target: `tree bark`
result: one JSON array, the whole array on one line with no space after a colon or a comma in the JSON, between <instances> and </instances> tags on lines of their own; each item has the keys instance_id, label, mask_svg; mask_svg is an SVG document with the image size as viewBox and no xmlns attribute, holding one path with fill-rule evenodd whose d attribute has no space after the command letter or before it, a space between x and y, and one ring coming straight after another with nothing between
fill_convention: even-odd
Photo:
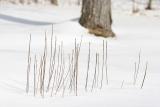
<instances>
[{"instance_id":1,"label":"tree bark","mask_svg":"<svg viewBox=\"0 0 160 107\"><path fill-rule=\"evenodd\" d=\"M51 3L55 5L58 5L58 0L51 0Z\"/></svg>"},{"instance_id":2,"label":"tree bark","mask_svg":"<svg viewBox=\"0 0 160 107\"><path fill-rule=\"evenodd\" d=\"M112 22L111 9L111 0L83 0L82 3L82 13L81 17L79 21L81 25L89 29L89 32L98 36L108 37L112 37L116 35L112 32L111 26Z\"/></svg>"},{"instance_id":3,"label":"tree bark","mask_svg":"<svg viewBox=\"0 0 160 107\"><path fill-rule=\"evenodd\" d=\"M148 3L147 7L146 8L147 10L151 10L152 8L152 0L149 0Z\"/></svg>"}]
</instances>

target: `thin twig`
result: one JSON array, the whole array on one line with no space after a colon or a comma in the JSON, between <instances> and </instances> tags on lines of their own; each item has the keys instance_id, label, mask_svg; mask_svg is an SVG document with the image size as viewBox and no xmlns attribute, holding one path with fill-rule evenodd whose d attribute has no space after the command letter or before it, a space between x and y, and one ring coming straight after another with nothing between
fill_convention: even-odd
<instances>
[{"instance_id":1,"label":"thin twig","mask_svg":"<svg viewBox=\"0 0 160 107\"><path fill-rule=\"evenodd\" d=\"M108 44L106 40L106 56L105 60L106 70L106 81L108 85Z\"/></svg>"},{"instance_id":2,"label":"thin twig","mask_svg":"<svg viewBox=\"0 0 160 107\"><path fill-rule=\"evenodd\" d=\"M141 86L141 90L143 88L146 77L148 66L148 62L146 62L145 72Z\"/></svg>"},{"instance_id":3,"label":"thin twig","mask_svg":"<svg viewBox=\"0 0 160 107\"><path fill-rule=\"evenodd\" d=\"M121 90L122 89L124 85L124 81L123 79L121 86Z\"/></svg>"},{"instance_id":4,"label":"thin twig","mask_svg":"<svg viewBox=\"0 0 160 107\"><path fill-rule=\"evenodd\" d=\"M135 65L134 69L135 67L134 74L134 81L133 83L135 86L136 82L136 77L137 69L137 65L135 61L134 67Z\"/></svg>"},{"instance_id":5,"label":"thin twig","mask_svg":"<svg viewBox=\"0 0 160 107\"><path fill-rule=\"evenodd\" d=\"M26 89L26 93L30 92L29 91L29 77L30 71L31 67L30 69L31 65L31 34L30 36L29 42L28 53L28 59L27 72L27 78Z\"/></svg>"},{"instance_id":6,"label":"thin twig","mask_svg":"<svg viewBox=\"0 0 160 107\"><path fill-rule=\"evenodd\" d=\"M135 83L133 84L136 84L139 72L141 61L141 49L138 56L138 62L137 69L135 75Z\"/></svg>"},{"instance_id":7,"label":"thin twig","mask_svg":"<svg viewBox=\"0 0 160 107\"><path fill-rule=\"evenodd\" d=\"M96 53L96 57L95 70L93 80L91 90L92 92L95 86L96 82L97 69L97 65L98 53Z\"/></svg>"},{"instance_id":8,"label":"thin twig","mask_svg":"<svg viewBox=\"0 0 160 107\"><path fill-rule=\"evenodd\" d=\"M88 78L90 66L90 42L89 44L89 48L88 59L87 70L86 81L85 85L85 89L87 92L88 84Z\"/></svg>"},{"instance_id":9,"label":"thin twig","mask_svg":"<svg viewBox=\"0 0 160 107\"><path fill-rule=\"evenodd\" d=\"M37 72L36 74L37 68L37 59L35 54L34 65L34 97L36 94L36 76Z\"/></svg>"},{"instance_id":10,"label":"thin twig","mask_svg":"<svg viewBox=\"0 0 160 107\"><path fill-rule=\"evenodd\" d=\"M101 74L101 81L100 88L101 90L103 85L103 81L104 69L104 53L105 55L104 50L104 39L103 42L103 50L102 63L102 74L101 72L102 76Z\"/></svg>"}]
</instances>

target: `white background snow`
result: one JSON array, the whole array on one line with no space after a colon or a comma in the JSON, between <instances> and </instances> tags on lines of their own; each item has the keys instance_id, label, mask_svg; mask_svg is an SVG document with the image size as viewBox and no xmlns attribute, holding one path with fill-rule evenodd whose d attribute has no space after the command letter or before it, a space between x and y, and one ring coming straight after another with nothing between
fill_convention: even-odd
<instances>
[{"instance_id":1,"label":"white background snow","mask_svg":"<svg viewBox=\"0 0 160 107\"><path fill-rule=\"evenodd\" d=\"M91 92L86 93L79 89L79 96L66 96L63 98L60 96L53 97L47 96L44 99L40 97L34 97L31 91L30 95L25 93L27 60L27 56L29 37L30 33L32 36L32 54L43 52L44 40L44 35L46 31L48 38L51 36L51 24L53 23L54 36L57 36L58 40L64 42L66 52L73 48L75 38L79 39L83 36L82 48L80 56L82 60L80 60L80 68L85 68L85 64L83 64L83 59L87 59L87 50L88 42L91 42L93 52L100 51L102 44L102 40L106 40L106 38L96 37L87 33L87 30L80 26L78 22L80 15L81 7L76 5L74 3L70 5L63 2L59 6L45 5L14 5L5 3L0 5L0 107L90 107L154 107L160 107L159 98L160 100L160 10L157 8L151 11L142 10L136 14L131 14L131 3L126 1L126 5L120 0L114 0L113 5L113 30L116 34L116 38L107 38L108 44L108 63L109 85L101 90L97 90L91 93ZM133 82L134 64L138 59L138 54L141 49L142 59L140 70L140 74L138 78L138 84L134 86L132 83ZM143 89L140 89L140 86L144 72L146 60L148 63L148 67L146 80ZM81 70L80 72L85 75L85 70ZM122 81L124 81L124 86L121 88Z\"/></svg>"}]
</instances>

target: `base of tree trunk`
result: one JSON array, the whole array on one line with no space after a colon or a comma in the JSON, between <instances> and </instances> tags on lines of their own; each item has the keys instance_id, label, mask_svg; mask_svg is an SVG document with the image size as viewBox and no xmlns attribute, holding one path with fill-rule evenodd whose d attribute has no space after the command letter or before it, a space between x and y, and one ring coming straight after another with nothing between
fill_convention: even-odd
<instances>
[{"instance_id":1,"label":"base of tree trunk","mask_svg":"<svg viewBox=\"0 0 160 107\"><path fill-rule=\"evenodd\" d=\"M147 7L144 9L148 10L152 10L152 8L151 7Z\"/></svg>"},{"instance_id":2,"label":"base of tree trunk","mask_svg":"<svg viewBox=\"0 0 160 107\"><path fill-rule=\"evenodd\" d=\"M105 38L110 37L115 37L115 34L111 31L98 28L93 28L95 29L89 29L89 33L92 34L97 35L95 36L107 37Z\"/></svg>"},{"instance_id":3,"label":"base of tree trunk","mask_svg":"<svg viewBox=\"0 0 160 107\"><path fill-rule=\"evenodd\" d=\"M97 26L95 25L94 27L89 24L89 21L84 20L80 19L79 23L84 27L88 29L89 29L89 33L92 34L96 35L94 36L99 36L107 38L108 37L115 37L115 33L111 30L107 30L99 26ZM88 23L87 24L87 22L88 22ZM96 26L96 27L95 28L95 26Z\"/></svg>"},{"instance_id":4,"label":"base of tree trunk","mask_svg":"<svg viewBox=\"0 0 160 107\"><path fill-rule=\"evenodd\" d=\"M139 9L135 9L131 12L134 13L138 13L139 11Z\"/></svg>"},{"instance_id":5,"label":"base of tree trunk","mask_svg":"<svg viewBox=\"0 0 160 107\"><path fill-rule=\"evenodd\" d=\"M57 6L58 5L58 1L56 0L51 0L51 4L53 4Z\"/></svg>"},{"instance_id":6,"label":"base of tree trunk","mask_svg":"<svg viewBox=\"0 0 160 107\"><path fill-rule=\"evenodd\" d=\"M152 10L152 4L153 0L149 0L146 8L144 9L148 10Z\"/></svg>"}]
</instances>

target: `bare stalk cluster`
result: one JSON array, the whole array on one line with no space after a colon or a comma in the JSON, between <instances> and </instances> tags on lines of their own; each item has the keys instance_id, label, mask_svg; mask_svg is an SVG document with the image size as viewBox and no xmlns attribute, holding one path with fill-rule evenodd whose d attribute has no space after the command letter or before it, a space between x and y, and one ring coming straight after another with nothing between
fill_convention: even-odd
<instances>
[{"instance_id":1,"label":"bare stalk cluster","mask_svg":"<svg viewBox=\"0 0 160 107\"><path fill-rule=\"evenodd\" d=\"M80 55L82 42L82 37L79 43L75 38L74 45L74 46L69 53L70 54L66 54L65 51L63 42L59 43L56 37L54 39L53 32L53 25L52 28L52 33L50 39L47 38L47 34L45 33L44 43L45 43L42 55L38 56L39 55L34 55L33 60L34 58L32 65L31 62L32 58L31 51L31 41L32 39L30 34L30 36L28 50L28 57L26 89L26 93L27 93L32 90L35 96L40 94L43 98L46 94L51 96L56 95L60 95L64 96L66 94L72 94L77 96L79 92L79 88L83 86L85 91L93 91L96 89L102 89L104 85L108 85L109 81L108 80L108 45L107 41L103 41L101 53L97 52L96 53L92 52L91 43L88 44L88 55L86 55L87 61L83 62L86 66L87 67L82 70L86 69L86 72L83 71L84 82L84 84L82 83L83 79L79 78L81 73L79 64L80 65L79 60L81 59ZM137 82L137 80L141 63L141 52L139 52L139 54L138 63L135 63L134 80L134 86ZM141 88L143 88L145 81L147 72L148 64L146 62L145 73L141 84ZM123 80L121 87L122 88L124 84ZM33 64L33 73L31 68L32 67ZM50 41L48 44L49 39ZM47 47L50 46L50 48Z\"/></svg>"},{"instance_id":2,"label":"bare stalk cluster","mask_svg":"<svg viewBox=\"0 0 160 107\"><path fill-rule=\"evenodd\" d=\"M135 66L134 75L133 84L136 85L138 80L138 77L140 72L140 68L142 64L141 63L141 52L140 50L138 57L138 63L135 62ZM142 81L140 86L141 90L143 88L146 77L147 73L148 66L148 62L146 62L144 73L143 78L142 76Z\"/></svg>"},{"instance_id":3,"label":"bare stalk cluster","mask_svg":"<svg viewBox=\"0 0 160 107\"><path fill-rule=\"evenodd\" d=\"M80 54L82 42L82 37L79 43L75 38L74 46L70 53L66 57L64 49L63 42L59 44L58 44L56 36L54 39L53 34L53 30L52 31L51 38L49 39L50 41L50 48L48 48L48 44L47 41L48 41L46 33L45 34L43 54L41 56L35 55L34 54L33 69L33 73L31 71L31 58L32 60L31 53L31 37L30 35L28 54L27 76L26 88L26 92L28 93L31 89L29 89L33 84L33 90L34 96L39 95L43 96L44 98L45 94L50 94L50 96L57 95L55 94L60 94L63 96L66 92L71 93L77 96L78 94L79 85L81 82L79 78L79 64ZM90 75L90 72L92 72L91 67L91 44L90 42L88 48L87 65L87 71L85 83L84 82L85 91L89 91L88 90L92 91L96 88L101 89L103 86L105 80L106 80L106 84L108 84L107 63L107 42L103 41L103 52L102 59L100 60L100 58L101 58L99 53L96 53L95 60L95 64L94 75ZM102 65L99 64L101 60L102 60ZM92 85L89 86L89 81ZM30 84L31 79L33 81L32 85L32 81ZM33 74L33 79L31 78ZM90 79L91 81L88 80Z\"/></svg>"}]
</instances>

